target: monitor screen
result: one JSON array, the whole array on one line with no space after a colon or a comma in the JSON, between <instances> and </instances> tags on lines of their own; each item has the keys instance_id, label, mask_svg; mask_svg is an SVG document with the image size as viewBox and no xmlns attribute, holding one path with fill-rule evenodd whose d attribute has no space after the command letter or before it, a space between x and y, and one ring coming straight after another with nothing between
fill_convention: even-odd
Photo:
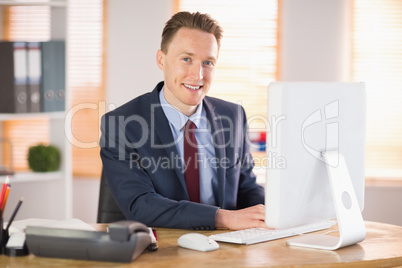
<instances>
[{"instance_id":1,"label":"monitor screen","mask_svg":"<svg viewBox=\"0 0 402 268\"><path fill-rule=\"evenodd\" d=\"M288 228L323 220L336 218L330 182L323 154L328 151L334 151L336 156L343 156L350 176L361 212L364 206L364 170L366 97L363 83L313 82L274 82L269 85L268 104L267 156L274 164L267 169L266 192L266 223L268 227L279 228Z\"/></svg>"}]
</instances>

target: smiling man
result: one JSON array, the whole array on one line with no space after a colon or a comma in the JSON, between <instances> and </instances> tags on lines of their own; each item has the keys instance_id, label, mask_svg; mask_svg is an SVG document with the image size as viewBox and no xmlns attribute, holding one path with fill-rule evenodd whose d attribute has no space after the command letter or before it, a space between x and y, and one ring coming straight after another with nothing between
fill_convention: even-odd
<instances>
[{"instance_id":1,"label":"smiling man","mask_svg":"<svg viewBox=\"0 0 402 268\"><path fill-rule=\"evenodd\" d=\"M238 105L206 96L211 86L218 58L222 30L218 23L207 14L179 12L167 22L162 34L161 49L157 51L156 59L158 67L164 72L164 81L159 83L153 91L136 98L102 117L101 157L108 182L112 193L118 205L127 219L140 221L150 226L171 228L202 229L228 228L234 230L255 227L265 227L264 218L264 189L256 183L256 178L252 171L253 165L246 136L247 122L243 108Z\"/></svg>"}]
</instances>

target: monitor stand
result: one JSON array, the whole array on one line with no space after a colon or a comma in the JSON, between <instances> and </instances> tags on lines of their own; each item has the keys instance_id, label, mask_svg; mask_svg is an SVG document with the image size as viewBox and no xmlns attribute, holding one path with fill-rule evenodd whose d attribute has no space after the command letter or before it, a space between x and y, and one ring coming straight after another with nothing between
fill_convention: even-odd
<instances>
[{"instance_id":1,"label":"monitor stand","mask_svg":"<svg viewBox=\"0 0 402 268\"><path fill-rule=\"evenodd\" d=\"M334 250L363 241L366 235L366 230L359 206L346 164L345 160L342 154L336 150L323 153L330 182L339 231L339 236L334 236L323 234L307 234L287 241L287 245L329 250Z\"/></svg>"}]
</instances>

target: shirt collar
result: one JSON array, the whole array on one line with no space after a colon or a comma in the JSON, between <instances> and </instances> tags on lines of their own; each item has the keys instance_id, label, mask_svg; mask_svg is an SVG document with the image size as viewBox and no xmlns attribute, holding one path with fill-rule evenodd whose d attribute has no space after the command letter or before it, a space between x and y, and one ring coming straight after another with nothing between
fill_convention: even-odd
<instances>
[{"instance_id":1,"label":"shirt collar","mask_svg":"<svg viewBox=\"0 0 402 268\"><path fill-rule=\"evenodd\" d=\"M168 103L164 96L164 86L159 94L160 102L163 110L168 120L173 126L175 129L180 131L184 126L189 119L195 124L198 129L207 127L205 108L204 110L203 106L203 101L198 105L195 113L189 117L185 115L181 112L176 109Z\"/></svg>"}]
</instances>

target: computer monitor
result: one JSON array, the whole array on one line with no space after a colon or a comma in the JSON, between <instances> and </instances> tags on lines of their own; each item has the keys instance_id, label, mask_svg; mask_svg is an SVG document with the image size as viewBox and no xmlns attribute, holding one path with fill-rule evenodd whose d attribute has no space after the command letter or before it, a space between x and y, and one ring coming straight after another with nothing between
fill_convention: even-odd
<instances>
[{"instance_id":1,"label":"computer monitor","mask_svg":"<svg viewBox=\"0 0 402 268\"><path fill-rule=\"evenodd\" d=\"M341 236L335 239L328 236L306 238L297 245L328 249L334 249L362 241L365 236L364 224L361 215L364 205L365 116L366 112L365 88L363 83L301 82L274 82L269 85L268 102L267 156L271 161L271 166L267 169L266 192L266 223L268 227L279 228L287 228L328 219L337 218Z\"/></svg>"}]
</instances>

